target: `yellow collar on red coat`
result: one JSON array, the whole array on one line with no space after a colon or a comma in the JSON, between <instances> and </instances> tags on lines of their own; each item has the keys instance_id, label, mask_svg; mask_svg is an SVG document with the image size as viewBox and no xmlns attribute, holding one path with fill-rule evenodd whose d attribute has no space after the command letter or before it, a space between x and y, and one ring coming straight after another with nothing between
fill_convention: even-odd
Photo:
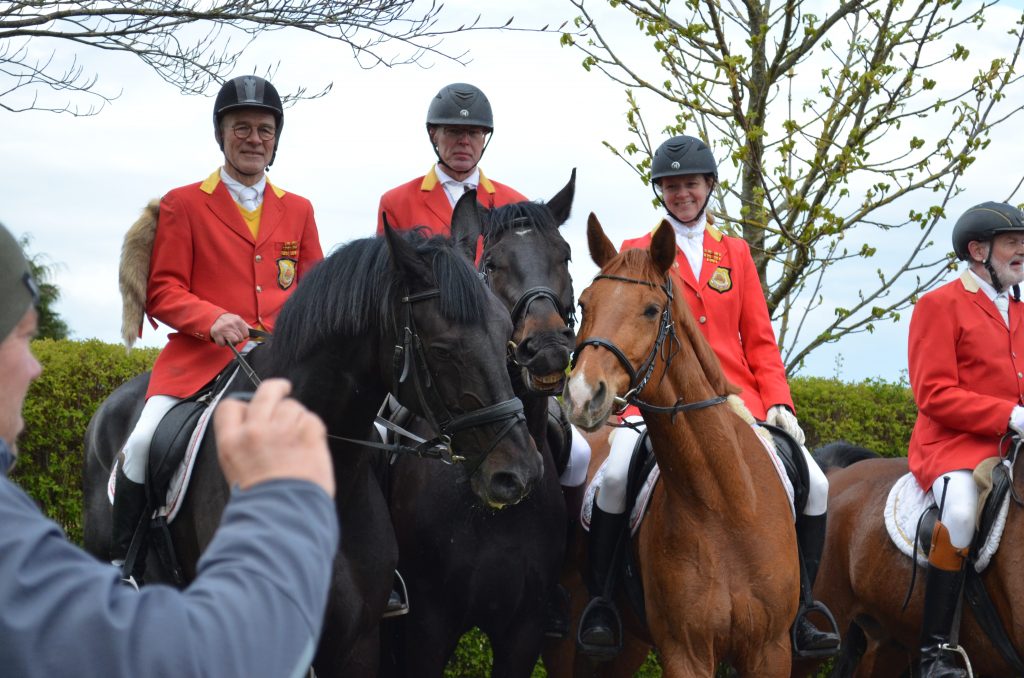
<instances>
[{"instance_id":1,"label":"yellow collar on red coat","mask_svg":"<svg viewBox=\"0 0 1024 678\"><path fill-rule=\"evenodd\" d=\"M970 273L968 269L965 269L961 274L959 278L966 291L973 293L977 293L981 289L974 277Z\"/></svg>"},{"instance_id":2,"label":"yellow collar on red coat","mask_svg":"<svg viewBox=\"0 0 1024 678\"><path fill-rule=\"evenodd\" d=\"M721 242L724 234L711 224L706 224L705 227L707 234L711 236L716 242ZM657 225L652 229L651 234L652 238L654 233L661 224L663 222L659 221Z\"/></svg>"},{"instance_id":3,"label":"yellow collar on red coat","mask_svg":"<svg viewBox=\"0 0 1024 678\"><path fill-rule=\"evenodd\" d=\"M211 195L217 186L221 181L220 174L220 168L217 168L200 186L200 190ZM285 191L273 185L268 179L266 183L273 191L279 199L285 195Z\"/></svg>"},{"instance_id":4,"label":"yellow collar on red coat","mask_svg":"<svg viewBox=\"0 0 1024 678\"><path fill-rule=\"evenodd\" d=\"M435 172L435 166L433 166L425 175L421 184L420 190L429 192L434 189L439 180ZM493 183L486 177L481 169L479 173L480 186L489 194L494 194L496 190Z\"/></svg>"}]
</instances>

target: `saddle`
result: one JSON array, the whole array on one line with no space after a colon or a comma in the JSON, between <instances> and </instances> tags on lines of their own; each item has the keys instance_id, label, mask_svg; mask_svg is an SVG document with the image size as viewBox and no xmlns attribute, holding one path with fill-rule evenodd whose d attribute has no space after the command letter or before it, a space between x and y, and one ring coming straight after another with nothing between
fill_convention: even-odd
<instances>
[{"instance_id":1,"label":"saddle","mask_svg":"<svg viewBox=\"0 0 1024 678\"><path fill-rule=\"evenodd\" d=\"M152 517L148 520L141 520L133 536L124 564L125 572L135 571L135 562L145 560L147 548L152 545L173 584L180 586L184 585L184 577L174 551L168 526L175 516L184 496L194 462L207 428L213 408L228 389L238 371L237 363L231 362L215 378L198 392L174 405L159 423L152 438L145 482L146 504L144 514ZM112 470L112 479L116 466Z\"/></svg>"}]
</instances>

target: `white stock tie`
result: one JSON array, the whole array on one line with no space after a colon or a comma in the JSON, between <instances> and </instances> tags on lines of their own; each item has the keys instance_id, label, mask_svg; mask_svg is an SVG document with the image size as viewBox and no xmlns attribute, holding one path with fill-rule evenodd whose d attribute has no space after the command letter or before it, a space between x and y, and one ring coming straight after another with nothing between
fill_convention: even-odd
<instances>
[{"instance_id":1,"label":"white stock tie","mask_svg":"<svg viewBox=\"0 0 1024 678\"><path fill-rule=\"evenodd\" d=\"M249 211L255 211L259 206L258 198L259 196L257 189L252 187L243 187L240 192L240 202L243 208Z\"/></svg>"},{"instance_id":2,"label":"white stock tie","mask_svg":"<svg viewBox=\"0 0 1024 678\"><path fill-rule=\"evenodd\" d=\"M1002 317L1007 326L1009 326L1008 310L1009 306L1009 301L1007 293L1001 293L994 298L994 302Z\"/></svg>"}]
</instances>

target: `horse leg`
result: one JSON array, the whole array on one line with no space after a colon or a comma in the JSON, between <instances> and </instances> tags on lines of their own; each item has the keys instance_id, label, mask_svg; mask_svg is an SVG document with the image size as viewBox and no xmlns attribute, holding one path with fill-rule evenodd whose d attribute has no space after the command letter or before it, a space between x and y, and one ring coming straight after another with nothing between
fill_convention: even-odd
<instances>
[{"instance_id":1,"label":"horse leg","mask_svg":"<svg viewBox=\"0 0 1024 678\"><path fill-rule=\"evenodd\" d=\"M538 659L544 639L543 614L533 614L531 617L510 625L498 633L488 633L492 647L493 662L491 674L492 678L530 677Z\"/></svg>"},{"instance_id":2,"label":"horse leg","mask_svg":"<svg viewBox=\"0 0 1024 678\"><path fill-rule=\"evenodd\" d=\"M785 638L777 640L754 650L748 651L734 666L738 675L747 678L776 676L780 677L789 676L792 668L792 652L788 636L789 632L787 628Z\"/></svg>"}]
</instances>

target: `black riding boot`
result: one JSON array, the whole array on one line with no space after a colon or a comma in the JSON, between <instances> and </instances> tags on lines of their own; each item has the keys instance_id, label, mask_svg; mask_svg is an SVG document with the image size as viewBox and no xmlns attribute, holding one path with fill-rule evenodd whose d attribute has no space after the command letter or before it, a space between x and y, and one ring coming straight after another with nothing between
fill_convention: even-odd
<instances>
[{"instance_id":1,"label":"black riding boot","mask_svg":"<svg viewBox=\"0 0 1024 678\"><path fill-rule=\"evenodd\" d=\"M801 590L806 591L809 597L812 591L819 567L826 533L827 513L815 516L800 515L796 523L796 529L799 552L803 565L801 569ZM838 634L820 630L802 613L797 620L797 626L794 633L795 642L794 653L812 653L816 655L827 655L830 651L838 651L840 643Z\"/></svg>"},{"instance_id":2,"label":"black riding boot","mask_svg":"<svg viewBox=\"0 0 1024 678\"><path fill-rule=\"evenodd\" d=\"M955 653L941 648L949 642L963 582L963 556L966 549L955 549L949 541L948 532L941 523L937 523L934 532L926 579L924 609L920 642L921 646L920 678L966 678L967 672L957 666Z\"/></svg>"},{"instance_id":3,"label":"black riding boot","mask_svg":"<svg viewBox=\"0 0 1024 678\"><path fill-rule=\"evenodd\" d=\"M618 546L627 522L627 514L612 514L602 511L595 503L592 513L588 543L588 560L590 579L587 584L592 598L583 613L578 631L577 644L582 654L598 659L610 659L619 653L622 644L621 621L612 597L615 587L613 567Z\"/></svg>"},{"instance_id":4,"label":"black riding boot","mask_svg":"<svg viewBox=\"0 0 1024 678\"><path fill-rule=\"evenodd\" d=\"M122 565L126 558L133 538L142 518L147 504L144 484L136 483L127 478L120 467L116 470L115 483L115 498L112 510L112 522L111 559L114 564ZM125 577L135 576L137 581L144 569L145 551L140 548L133 572L125 572Z\"/></svg>"}]
</instances>

